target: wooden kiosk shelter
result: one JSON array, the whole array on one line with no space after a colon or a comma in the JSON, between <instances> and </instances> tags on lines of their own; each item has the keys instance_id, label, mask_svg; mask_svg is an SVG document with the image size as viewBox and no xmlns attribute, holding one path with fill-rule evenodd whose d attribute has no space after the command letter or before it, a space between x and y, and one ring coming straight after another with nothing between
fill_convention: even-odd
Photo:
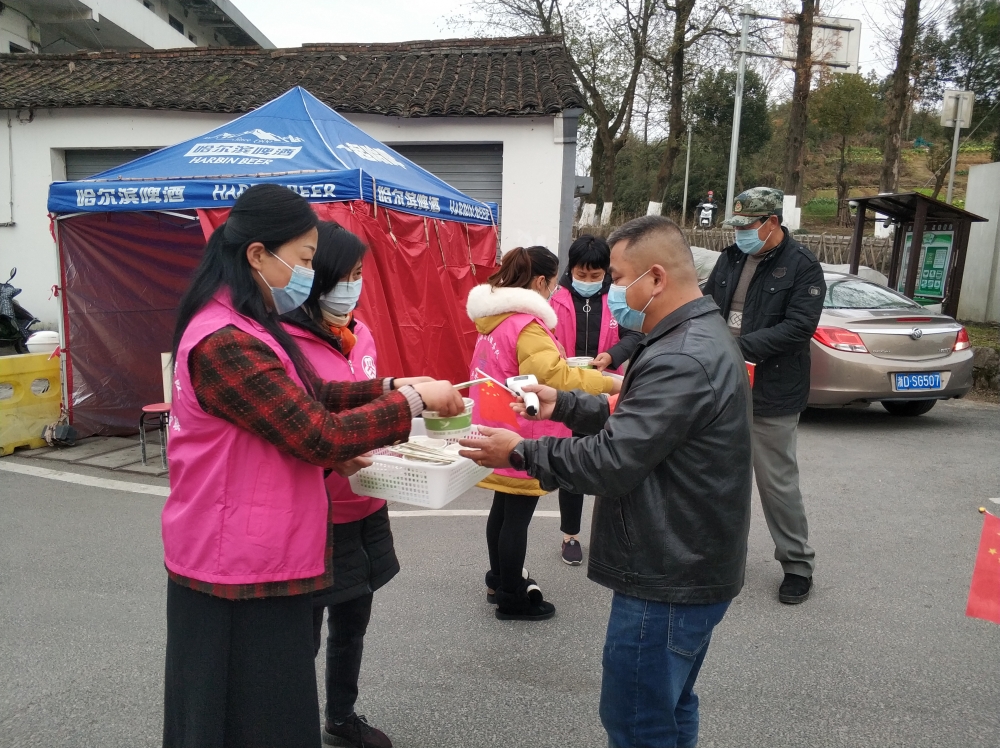
<instances>
[{"instance_id":1,"label":"wooden kiosk shelter","mask_svg":"<svg viewBox=\"0 0 1000 748\"><path fill-rule=\"evenodd\" d=\"M900 275L904 268L904 250L906 236L911 235L910 247L923 248L925 233L948 234L951 248L945 252L944 262L931 262L929 269L921 260L921 252L906 252L909 257L905 264L906 276L901 290L907 297L914 298L919 290L931 286L937 288L933 296L941 298L943 312L953 317L957 315L971 222L985 222L987 219L918 193L894 193L851 199L857 206L857 216L849 252L851 273L857 273L860 262L863 232L869 210L886 215L895 226L889 272L889 288L899 288Z\"/></svg>"}]
</instances>

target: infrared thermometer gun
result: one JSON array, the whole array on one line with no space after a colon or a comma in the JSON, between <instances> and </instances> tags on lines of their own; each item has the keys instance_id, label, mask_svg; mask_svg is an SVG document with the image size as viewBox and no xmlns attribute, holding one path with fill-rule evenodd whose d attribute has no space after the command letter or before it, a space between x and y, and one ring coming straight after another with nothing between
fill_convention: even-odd
<instances>
[{"instance_id":1,"label":"infrared thermometer gun","mask_svg":"<svg viewBox=\"0 0 1000 748\"><path fill-rule=\"evenodd\" d=\"M506 379L506 384L507 388L519 395L525 404L526 413L531 416L537 416L540 409L540 405L538 397L536 393L523 391L524 385L538 385L537 378L533 375L521 375Z\"/></svg>"}]
</instances>

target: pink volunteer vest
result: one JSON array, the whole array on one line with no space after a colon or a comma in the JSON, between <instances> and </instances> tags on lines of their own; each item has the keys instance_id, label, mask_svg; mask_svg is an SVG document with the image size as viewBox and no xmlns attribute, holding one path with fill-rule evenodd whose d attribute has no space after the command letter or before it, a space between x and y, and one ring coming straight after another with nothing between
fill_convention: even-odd
<instances>
[{"instance_id":1,"label":"pink volunteer vest","mask_svg":"<svg viewBox=\"0 0 1000 748\"><path fill-rule=\"evenodd\" d=\"M550 304L557 314L558 321L555 330L555 337L562 345L568 358L576 356L577 323L575 306L569 289L561 285L550 300ZM606 352L619 342L619 334L618 323L610 313L607 302L607 294L601 294L601 318L600 337L598 343L598 352Z\"/></svg>"},{"instance_id":2,"label":"pink volunteer vest","mask_svg":"<svg viewBox=\"0 0 1000 748\"><path fill-rule=\"evenodd\" d=\"M259 339L272 348L293 380L303 386L290 359L280 346L260 325L234 311L227 293L220 293L194 316L182 337L175 366L169 454L171 491L162 513L162 534L166 567L177 574L210 583L249 584L314 577L323 573L328 507L322 469L283 453L263 439L220 418L208 414L200 407L190 380L188 362L190 351L203 339L229 324Z\"/></svg>"},{"instance_id":3,"label":"pink volunteer vest","mask_svg":"<svg viewBox=\"0 0 1000 748\"><path fill-rule=\"evenodd\" d=\"M520 374L516 351L518 339L523 329L531 322L536 322L548 331L543 321L531 314L519 313L508 317L489 334L479 335L472 359L470 379L476 378L475 369L480 369L502 383L508 378ZM517 415L517 432L525 438L534 439L544 436L570 436L571 432L564 425L550 421L530 421ZM471 396L474 401L473 423L509 429L511 424L482 418L480 411L480 386L471 388ZM510 469L498 469L496 473L502 476L532 480L527 473Z\"/></svg>"},{"instance_id":4,"label":"pink volunteer vest","mask_svg":"<svg viewBox=\"0 0 1000 748\"><path fill-rule=\"evenodd\" d=\"M284 325L286 330L295 337L305 355L314 367L318 376L325 381L362 381L376 378L376 350L373 336L368 328L356 319L354 333L357 340L347 359L327 343L301 328L291 325ZM334 524L344 524L362 519L381 509L387 503L383 500L357 495L352 491L348 479L333 472L326 479L326 487L332 502Z\"/></svg>"}]
</instances>

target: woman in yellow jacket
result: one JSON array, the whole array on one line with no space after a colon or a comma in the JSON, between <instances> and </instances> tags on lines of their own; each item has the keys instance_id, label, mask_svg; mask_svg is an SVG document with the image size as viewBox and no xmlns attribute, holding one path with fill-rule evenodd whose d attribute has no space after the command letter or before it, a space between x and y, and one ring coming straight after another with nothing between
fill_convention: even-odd
<instances>
[{"instance_id":1,"label":"woman in yellow jacket","mask_svg":"<svg viewBox=\"0 0 1000 748\"><path fill-rule=\"evenodd\" d=\"M557 287L558 259L544 246L510 249L498 269L486 283L471 290L466 308L479 333L471 368L479 369L500 382L517 375L534 375L539 383L562 390L581 389L591 394L616 393L621 383L594 369L569 368L552 333L558 320L548 301ZM521 471L506 469L496 471L478 485L496 491L487 525L487 541L490 563L486 579L488 601L498 604L496 615L498 619L541 620L554 616L555 606L545 601L536 583L523 572L528 527L539 497L546 494L537 481ZM556 423L529 421L499 409L494 404L498 388L481 385L471 391L475 401L474 422L514 429L528 439L545 435L570 436L568 429Z\"/></svg>"}]
</instances>

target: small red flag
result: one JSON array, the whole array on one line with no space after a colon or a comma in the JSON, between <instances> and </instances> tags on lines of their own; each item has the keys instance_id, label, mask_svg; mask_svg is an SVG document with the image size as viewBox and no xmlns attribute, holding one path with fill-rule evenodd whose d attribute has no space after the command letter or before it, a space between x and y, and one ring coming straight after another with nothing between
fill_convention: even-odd
<instances>
[{"instance_id":1,"label":"small red flag","mask_svg":"<svg viewBox=\"0 0 1000 748\"><path fill-rule=\"evenodd\" d=\"M981 539L972 577L966 612L966 616L984 619L1000 624L1000 518L989 513L985 513Z\"/></svg>"},{"instance_id":2,"label":"small red flag","mask_svg":"<svg viewBox=\"0 0 1000 748\"><path fill-rule=\"evenodd\" d=\"M479 409L480 415L484 420L504 424L514 429L518 428L517 418L510 406L517 399L507 391L492 382L487 382L479 385ZM484 425L493 425L491 422Z\"/></svg>"}]
</instances>

